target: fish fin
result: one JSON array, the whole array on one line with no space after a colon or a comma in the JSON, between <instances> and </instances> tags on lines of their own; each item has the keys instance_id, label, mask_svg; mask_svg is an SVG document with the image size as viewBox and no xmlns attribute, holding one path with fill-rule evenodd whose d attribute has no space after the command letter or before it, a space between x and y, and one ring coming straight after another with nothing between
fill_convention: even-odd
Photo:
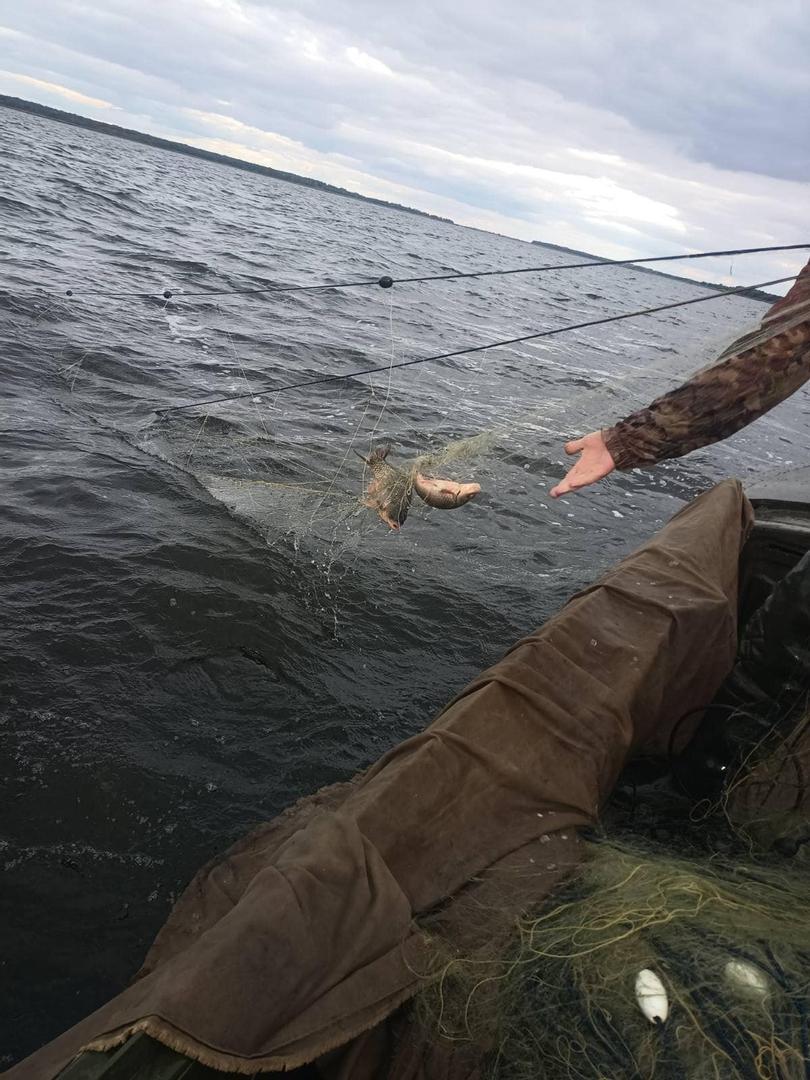
<instances>
[{"instance_id":1,"label":"fish fin","mask_svg":"<svg viewBox=\"0 0 810 1080\"><path fill-rule=\"evenodd\" d=\"M390 452L390 446L385 445L374 448L367 459L365 459L369 465L373 465L375 463L384 461Z\"/></svg>"}]
</instances>

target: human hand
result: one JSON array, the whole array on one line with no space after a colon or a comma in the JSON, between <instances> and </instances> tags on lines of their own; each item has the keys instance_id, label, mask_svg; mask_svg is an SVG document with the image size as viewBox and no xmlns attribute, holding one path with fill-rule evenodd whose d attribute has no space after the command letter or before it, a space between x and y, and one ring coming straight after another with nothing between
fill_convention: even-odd
<instances>
[{"instance_id":1,"label":"human hand","mask_svg":"<svg viewBox=\"0 0 810 1080\"><path fill-rule=\"evenodd\" d=\"M599 481L615 469L614 460L605 443L601 431L596 431L566 444L564 448L566 453L570 455L577 454L581 455L562 481L553 488L550 493L553 498L557 497Z\"/></svg>"}]
</instances>

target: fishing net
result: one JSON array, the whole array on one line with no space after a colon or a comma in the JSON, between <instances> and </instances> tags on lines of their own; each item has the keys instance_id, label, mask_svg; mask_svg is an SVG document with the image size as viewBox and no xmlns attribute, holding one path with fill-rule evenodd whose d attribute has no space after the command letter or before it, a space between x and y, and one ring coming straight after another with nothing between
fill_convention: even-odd
<instances>
[{"instance_id":1,"label":"fishing net","mask_svg":"<svg viewBox=\"0 0 810 1080\"><path fill-rule=\"evenodd\" d=\"M718 696L719 704L737 698L722 717L732 750L719 791L698 801L662 778L637 789L638 764L627 771L604 814L601 829L581 844L582 861L548 900L529 903L508 919L515 882L489 883L497 902L491 905L467 904L462 931L448 936L436 914L422 920L439 957L414 1010L427 1039L475 1062L482 1076L498 1080L653 1078L792 1080L810 1071L810 953L806 930L806 908L810 895L810 719L808 708L804 592L810 585L810 556L802 559L749 622L735 669ZM662 1015L653 1021L644 1013L637 983L642 972L652 972L667 1000Z\"/></svg>"},{"instance_id":2,"label":"fishing net","mask_svg":"<svg viewBox=\"0 0 810 1080\"><path fill-rule=\"evenodd\" d=\"M524 298L516 283L500 290L489 280L468 292L455 320L425 336L424 304L411 295L272 294L209 299L177 291L167 298L83 296L51 302L39 317L59 324L54 339L57 369L71 407L85 409L102 424L113 424L139 448L192 475L210 496L274 544L288 539L296 549L305 541L328 563L356 554L369 534L380 529L380 518L368 504L368 459L378 447L390 447L389 463L409 475L419 471L460 483L477 482L497 509L519 497L528 509L546 509L543 486L526 499L526 473L544 472L549 482L560 474L560 465L545 455L567 438L601 424L649 397L710 360L738 327L729 308L709 338L685 317L668 316L666 326L644 321L630 330L600 327L564 338L518 344L399 373L396 364L442 346L479 345L501 333L551 327L571 316L562 303L576 299L576 314L600 315L616 302L573 285L574 295L554 296L561 283L548 274L548 291L534 312L517 305L509 321L492 322L491 307L505 294L515 306ZM336 374L340 381L275 394L266 387L324 375ZM410 526L440 511L416 499L409 505ZM633 307L641 299L638 290L618 293L620 307ZM374 374L346 378L345 371L376 366ZM167 412L155 407L157 390L170 399ZM665 289L679 297L685 290L673 282ZM764 310L750 301L746 319ZM637 276L650 296L648 276ZM137 407L149 403L148 417ZM190 410L183 402L202 401Z\"/></svg>"},{"instance_id":3,"label":"fishing net","mask_svg":"<svg viewBox=\"0 0 810 1080\"><path fill-rule=\"evenodd\" d=\"M441 973L419 1004L422 1022L436 1030L438 1038L477 1045L484 1056L483 1075L514 1080L546 1078L657 1077L789 1077L805 1075L810 1001L810 956L805 933L808 874L793 868L678 858L665 849L628 841L589 843L583 866L545 908L518 919L510 946L495 957L483 947L472 955L448 957ZM669 1013L664 1022L652 1022L643 1014L636 996L636 979L645 969L655 972L666 990Z\"/></svg>"},{"instance_id":4,"label":"fishing net","mask_svg":"<svg viewBox=\"0 0 810 1080\"><path fill-rule=\"evenodd\" d=\"M810 554L804 554L774 587L762 605L751 615L742 635L737 662L706 714L695 739L676 763L676 776L683 790L703 798L694 811L711 821L719 812L738 838L754 850L777 849L790 856L810 838L808 817L810 794L810 620Z\"/></svg>"},{"instance_id":5,"label":"fishing net","mask_svg":"<svg viewBox=\"0 0 810 1080\"><path fill-rule=\"evenodd\" d=\"M755 830L735 827L717 803L715 814L698 813L681 795L659 790L631 813L619 803L606 811L605 833L591 836L582 846L582 863L548 901L519 915L504 936L495 911L470 906L463 948L436 934L430 917L424 922L440 957L414 1012L428 1037L468 1055L477 1053L481 1075L496 1080L634 1078L803 1078L810 1063L810 954L806 932L806 907L810 893L810 861L801 847L792 859L781 858L773 842L810 822L810 802L806 788L802 806L768 818L760 813ZM737 793L750 784L755 793L764 777L781 782L788 746L750 760L729 785ZM653 971L668 997L665 1021L650 1021L640 1007L636 982L642 971ZM650 841L658 826L665 844Z\"/></svg>"},{"instance_id":6,"label":"fishing net","mask_svg":"<svg viewBox=\"0 0 810 1080\"><path fill-rule=\"evenodd\" d=\"M473 473L486 476L490 490L495 485L493 454L500 435L491 406L479 411L465 402L464 415L449 421L430 404L419 416L419 387L394 386L391 371L316 388L315 393L266 394L197 408L160 413L136 434L139 447L190 473L216 499L273 544L287 538L297 550L306 541L330 562L355 555L368 535L381 527L376 504L389 502L393 492L376 488L375 505L369 506L368 491L374 480L367 463L379 450L387 450L391 469L412 479L420 473L466 482ZM257 374L255 340L246 346L233 331L233 318L218 305L205 321L205 334L218 327L226 380L206 379L205 388L242 392L268 383ZM393 303L366 302L366 317L360 335L355 324L343 331L361 345L337 349L343 362L393 364L403 345L395 339ZM419 498L408 503L407 515L417 522L437 509ZM63 375L74 391L77 377L76 365L65 365ZM292 370L286 357L276 374L282 383ZM337 317L330 333L340 335L343 320ZM463 434L472 421L473 434ZM171 303L182 310L181 298Z\"/></svg>"},{"instance_id":7,"label":"fishing net","mask_svg":"<svg viewBox=\"0 0 810 1080\"><path fill-rule=\"evenodd\" d=\"M295 574L304 606L330 637L347 639L356 607L392 601L409 615L417 609L416 587L451 593L481 630L465 649L475 667L490 662L486 628L501 622L500 643L534 623L594 574L594 548L603 567L662 524L681 502L726 476L760 472L764 461L784 467L805 439L797 423L789 451L772 439L777 455L762 454L760 431L736 437L733 453L719 446L643 475L618 473L583 500L551 500L549 490L570 465L561 449L567 440L627 415L713 360L724 344L768 310L760 301L739 297L500 347L398 370L398 363L636 311L660 303L713 295L686 282L619 267L555 271L546 274L348 290L275 292L273 287L372 276L371 259L357 263L357 253L330 268L302 266L303 253L292 252L288 261L247 272L185 270L183 260L151 258L142 269L88 265L86 282L71 275L72 297L57 287L12 299L10 338L20 367L22 413L35 375L43 421L57 440L114 455L118 438L174 473L191 496L210 506L212 528L227 514L245 526ZM416 472L482 489L469 504L447 511L413 496L401 530L392 531L369 497L371 455L385 446L391 466L410 477ZM489 261L537 263L538 249L509 243L488 256L460 231L455 266L423 257L401 256L391 273L406 276L427 268L462 270ZM337 380L278 392L271 388L326 377ZM540 262L568 261L564 255L543 250ZM400 628L425 639L425 623Z\"/></svg>"},{"instance_id":8,"label":"fishing net","mask_svg":"<svg viewBox=\"0 0 810 1080\"><path fill-rule=\"evenodd\" d=\"M370 533L386 536L378 516L364 505L369 481L362 463L378 445L391 446L390 460L407 471L426 457L435 476L479 484L493 508L565 525L565 512L550 510L543 496L562 471L560 443L640 406L713 358L723 344L763 316L763 297L718 300L689 280L608 263L569 250L531 244L361 202L207 165L187 171L174 156L151 150L137 157L106 142L101 174L64 145L65 131L36 123L44 164L34 179L25 171L26 154L9 163L11 188L26 194L10 227L15 250L0 286L0 334L13 378L29 402L34 388L85 419L113 429L142 450L193 476L211 497L273 544L305 545L319 566L359 551ZM678 269L719 280L734 277L727 256L789 250L789 246L697 253ZM476 509L448 515L417 499L410 508L409 535L424 517L453 529L482 517ZM636 313L709 298L714 302L636 320ZM39 251L35 222L48 220L48 243ZM29 118L8 118L24 146ZM75 197L81 190L95 210L86 221ZM54 213L68 185L73 214ZM69 182L63 177L65 153L75 169ZM488 531L489 543L508 530L497 525ZM292 384L299 388L283 395L272 388ZM397 369L430 356L431 364Z\"/></svg>"},{"instance_id":9,"label":"fishing net","mask_svg":"<svg viewBox=\"0 0 810 1080\"><path fill-rule=\"evenodd\" d=\"M767 753L753 756L744 763L723 794L721 806L731 825L752 851L776 850L788 856L795 856L810 840L810 806L807 801L810 788L810 714L804 714L786 734L777 729L769 733L764 745L774 747Z\"/></svg>"}]
</instances>

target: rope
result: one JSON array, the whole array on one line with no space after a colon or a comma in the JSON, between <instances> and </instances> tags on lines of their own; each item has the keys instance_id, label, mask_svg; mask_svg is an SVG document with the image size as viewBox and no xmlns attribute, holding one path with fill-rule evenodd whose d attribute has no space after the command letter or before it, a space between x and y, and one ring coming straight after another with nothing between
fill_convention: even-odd
<instances>
[{"instance_id":1,"label":"rope","mask_svg":"<svg viewBox=\"0 0 810 1080\"><path fill-rule=\"evenodd\" d=\"M795 280L797 274L752 285L737 287L686 300L538 332L504 340L381 366L376 366L343 374L329 375L294 382L256 392L224 396L168 407L156 410L159 415L209 405L258 397L325 383L344 381L371 374L447 359L551 336L566 332L620 321L631 318L647 315L750 291Z\"/></svg>"},{"instance_id":2,"label":"rope","mask_svg":"<svg viewBox=\"0 0 810 1080\"><path fill-rule=\"evenodd\" d=\"M76 296L114 298L153 298L159 296L167 300L177 296L188 298L233 295L252 295L279 292L296 292L376 286L387 289L396 284L405 284L545 272L549 271L687 260L726 256L810 249L810 244L787 245L747 248L619 260L597 259L590 261L564 264L514 268L503 270L486 270L400 278L384 277L336 283L325 283L306 285L284 284L241 289L191 291L173 291L165 288L162 292L85 290L67 289L65 295L69 297Z\"/></svg>"}]
</instances>

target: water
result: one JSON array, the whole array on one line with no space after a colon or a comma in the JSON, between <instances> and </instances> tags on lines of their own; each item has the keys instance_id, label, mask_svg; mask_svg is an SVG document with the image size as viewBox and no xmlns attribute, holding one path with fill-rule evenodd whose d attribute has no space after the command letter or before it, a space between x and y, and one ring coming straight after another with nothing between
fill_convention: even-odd
<instances>
[{"instance_id":1,"label":"water","mask_svg":"<svg viewBox=\"0 0 810 1080\"><path fill-rule=\"evenodd\" d=\"M0 1063L8 1065L80 1018L126 984L178 892L201 863L300 796L351 774L424 725L455 691L596 574L658 528L683 502L716 480L808 461L808 398L802 394L724 445L650 472L615 477L590 493L552 503L546 491L564 472L560 443L645 403L702 363L764 312L762 304L737 298L406 371L373 379L373 397L365 380L222 406L158 421L157 407L479 343L695 295L690 285L621 268L339 292L150 299L82 295L83 291L208 290L568 261L554 252L1 110L3 250L0 268L0 362L3 377L2 438L0 754L2 774L0 961L4 1007L0 1021ZM385 437L400 459L487 431L489 448L455 465L456 478L480 480L483 496L452 514L415 507L403 531L394 535L358 504L363 466L349 450Z\"/></svg>"}]
</instances>

